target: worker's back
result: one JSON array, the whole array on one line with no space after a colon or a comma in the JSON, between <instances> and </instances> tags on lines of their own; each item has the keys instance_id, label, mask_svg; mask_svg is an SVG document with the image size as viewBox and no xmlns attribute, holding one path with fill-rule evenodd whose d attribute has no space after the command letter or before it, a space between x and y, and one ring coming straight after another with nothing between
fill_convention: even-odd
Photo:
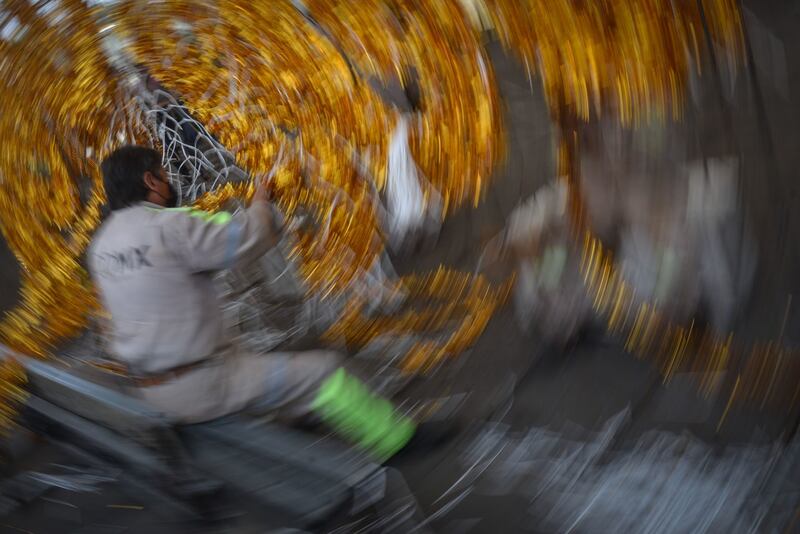
<instances>
[{"instance_id":1,"label":"worker's back","mask_svg":"<svg viewBox=\"0 0 800 534\"><path fill-rule=\"evenodd\" d=\"M186 222L191 216L187 210L164 209L148 203L140 204L112 212L95 237L90 250L89 264L103 304L110 317L111 350L115 356L129 365L134 372L144 374L155 373L206 358L222 343L222 325L219 306L209 272L196 272L187 264L185 247L189 244L180 236L187 231Z\"/></svg>"}]
</instances>

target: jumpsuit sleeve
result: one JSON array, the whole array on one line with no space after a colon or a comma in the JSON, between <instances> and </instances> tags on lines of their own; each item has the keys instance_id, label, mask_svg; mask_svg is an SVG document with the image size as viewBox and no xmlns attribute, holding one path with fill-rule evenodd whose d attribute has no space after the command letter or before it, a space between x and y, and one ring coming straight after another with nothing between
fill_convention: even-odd
<instances>
[{"instance_id":1,"label":"jumpsuit sleeve","mask_svg":"<svg viewBox=\"0 0 800 534\"><path fill-rule=\"evenodd\" d=\"M513 246L523 246L531 241L536 242L540 236L550 228L561 223L564 219L567 212L568 191L566 185L560 180L541 188L523 204L514 210L509 219L506 231L506 241Z\"/></svg>"},{"instance_id":2,"label":"jumpsuit sleeve","mask_svg":"<svg viewBox=\"0 0 800 534\"><path fill-rule=\"evenodd\" d=\"M165 237L167 244L181 256L192 272L203 272L227 269L250 262L263 255L279 241L278 218L269 203L256 201L248 208L232 214L226 212L212 213L190 208L178 208L171 211L180 212L174 223L166 229Z\"/></svg>"}]
</instances>

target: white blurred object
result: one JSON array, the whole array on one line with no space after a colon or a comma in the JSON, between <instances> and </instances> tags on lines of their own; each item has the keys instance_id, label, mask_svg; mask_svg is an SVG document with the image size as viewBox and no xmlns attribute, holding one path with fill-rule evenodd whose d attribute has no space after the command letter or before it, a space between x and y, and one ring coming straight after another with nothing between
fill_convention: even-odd
<instances>
[{"instance_id":1,"label":"white blurred object","mask_svg":"<svg viewBox=\"0 0 800 534\"><path fill-rule=\"evenodd\" d=\"M653 172L629 171L623 175L620 193L623 197L620 203L624 212L621 225L618 230L619 240L616 261L624 279L634 291L637 306L645 303L654 304L667 319L682 324L686 323L694 317L700 303L701 284L697 271L697 263L701 252L698 241L699 227L686 218L687 204L687 187L686 173L678 169L664 168L659 165Z\"/></svg>"},{"instance_id":2,"label":"white blurred object","mask_svg":"<svg viewBox=\"0 0 800 534\"><path fill-rule=\"evenodd\" d=\"M459 0L462 6L474 27L479 30L484 31L492 29L493 27L487 6L483 0Z\"/></svg>"},{"instance_id":3,"label":"white blurred object","mask_svg":"<svg viewBox=\"0 0 800 534\"><path fill-rule=\"evenodd\" d=\"M655 176L627 171L614 176L621 181L619 186L610 187L609 173L595 173L594 178L609 186L605 192L602 184L590 183L584 194L594 224L599 221L605 235L617 238L616 260L623 277L634 290L637 303L654 303L669 320L684 325L698 316L703 316L714 330L723 333L732 329L751 292L756 268L757 246L739 199L738 162L734 157L690 162ZM542 188L517 208L508 219L504 244L512 253L517 275L513 296L515 316L523 330L535 330L546 342L564 344L595 319L578 267L575 244L570 240L567 212L567 188L562 180Z\"/></svg>"},{"instance_id":4,"label":"white blurred object","mask_svg":"<svg viewBox=\"0 0 800 534\"><path fill-rule=\"evenodd\" d=\"M736 178L738 171L738 161L732 157L722 159L710 158L706 162L698 161L692 162L688 168L689 185L688 212L690 218L712 222L723 221L735 214L737 206L737 189Z\"/></svg>"},{"instance_id":5,"label":"white blurred object","mask_svg":"<svg viewBox=\"0 0 800 534\"><path fill-rule=\"evenodd\" d=\"M565 240L551 240L538 255L518 259L517 277L513 295L514 313L521 330L535 332L542 341L554 347L564 347L576 338L585 328L591 324L595 316L578 269L578 260L570 243Z\"/></svg>"},{"instance_id":6,"label":"white blurred object","mask_svg":"<svg viewBox=\"0 0 800 534\"><path fill-rule=\"evenodd\" d=\"M691 161L676 168L673 173L661 176L655 182L630 180L621 190L625 196L627 219L620 231L620 243L617 258L625 279L630 283L640 301L654 302L672 321L686 323L698 315L704 315L713 329L722 333L731 331L750 294L756 267L757 247L739 198L738 162L734 157Z\"/></svg>"},{"instance_id":7,"label":"white blurred object","mask_svg":"<svg viewBox=\"0 0 800 534\"><path fill-rule=\"evenodd\" d=\"M694 267L698 261L695 234L687 229L677 217L661 221L659 225L660 237L654 236L652 231L643 225L630 225L624 228L621 234L620 246L617 261L623 277L634 290L638 303L648 302L656 305L661 313L671 320L678 323L686 323L692 319L698 308L701 292L701 282Z\"/></svg>"},{"instance_id":8,"label":"white blurred object","mask_svg":"<svg viewBox=\"0 0 800 534\"><path fill-rule=\"evenodd\" d=\"M393 133L389 149L386 191L386 201L389 218L388 225L390 246L396 251L410 244L412 237L417 239L426 232L438 232L440 224L441 200L438 194L430 188L426 196L421 184L419 170L413 158L408 142L409 117L404 114L398 114L397 124Z\"/></svg>"},{"instance_id":9,"label":"white blurred object","mask_svg":"<svg viewBox=\"0 0 800 534\"><path fill-rule=\"evenodd\" d=\"M509 218L506 234L506 243L512 247L525 247L533 240L538 240L546 230L563 223L563 219L566 212L567 200L567 185L561 179L541 188L513 211Z\"/></svg>"},{"instance_id":10,"label":"white blurred object","mask_svg":"<svg viewBox=\"0 0 800 534\"><path fill-rule=\"evenodd\" d=\"M514 255L517 273L513 294L514 313L520 327L526 331L535 331L544 342L559 346L567 345L593 318L592 309L578 270L578 263L573 244L570 240L567 217L567 185L560 180L541 188L531 197L513 211L509 219L505 235L506 243Z\"/></svg>"},{"instance_id":11,"label":"white blurred object","mask_svg":"<svg viewBox=\"0 0 800 534\"><path fill-rule=\"evenodd\" d=\"M388 209L390 216L390 233L393 241L402 240L405 235L422 225L425 217L425 201L423 192L419 182L417 168L410 151L408 143L408 120L405 116L399 115L389 148L386 192Z\"/></svg>"},{"instance_id":12,"label":"white blurred object","mask_svg":"<svg viewBox=\"0 0 800 534\"><path fill-rule=\"evenodd\" d=\"M703 302L708 310L710 324L718 331L727 332L733 327L738 314L751 294L757 263L757 244L739 201L738 178L738 160L734 158L715 159L711 158L704 162L696 162L689 166L689 181L688 216L698 227L700 251L699 260L700 279L703 289Z\"/></svg>"}]
</instances>

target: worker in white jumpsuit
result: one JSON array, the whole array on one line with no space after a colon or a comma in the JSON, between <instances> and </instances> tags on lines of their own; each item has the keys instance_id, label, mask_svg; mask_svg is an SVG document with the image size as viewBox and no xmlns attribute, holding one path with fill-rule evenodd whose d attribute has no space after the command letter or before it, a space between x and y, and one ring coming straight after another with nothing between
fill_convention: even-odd
<instances>
[{"instance_id":1,"label":"worker in white jumpsuit","mask_svg":"<svg viewBox=\"0 0 800 534\"><path fill-rule=\"evenodd\" d=\"M159 153L149 148L129 146L114 151L101 165L111 213L96 234L89 250L89 267L109 320L111 355L125 365L137 390L145 400L179 422L191 423L207 421L240 411L271 413L288 421L309 417L320 420L347 439L374 453L379 459L387 459L406 445L415 432L415 423L396 413L390 402L371 393L364 384L341 367L341 355L330 351L254 354L231 344L225 335L220 305L212 278L215 272L256 260L279 240L280 216L270 202L265 184L260 184L249 207L234 214L223 212L214 214L189 208L174 208L178 196L169 184Z\"/></svg>"},{"instance_id":2,"label":"worker in white jumpsuit","mask_svg":"<svg viewBox=\"0 0 800 534\"><path fill-rule=\"evenodd\" d=\"M665 317L676 324L687 324L700 314L717 333L729 334L748 297L755 270L756 246L737 203L736 161L730 158L688 162L660 180L643 178L632 173L609 173L593 159L584 169L583 193L591 229L606 242L616 242L615 261L624 279L634 291L635 305L655 304ZM580 250L570 235L566 184L559 180L541 188L512 213L501 239L510 252L506 260L514 262L517 273L514 290L515 313L523 328L535 330L545 342L564 346L586 328L597 327L595 314L579 270Z\"/></svg>"}]
</instances>

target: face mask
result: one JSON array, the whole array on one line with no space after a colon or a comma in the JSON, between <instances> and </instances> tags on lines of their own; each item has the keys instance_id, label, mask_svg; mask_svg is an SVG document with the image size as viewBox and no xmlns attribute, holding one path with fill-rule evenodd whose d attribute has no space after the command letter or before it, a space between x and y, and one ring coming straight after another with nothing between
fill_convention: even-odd
<instances>
[{"instance_id":1,"label":"face mask","mask_svg":"<svg viewBox=\"0 0 800 534\"><path fill-rule=\"evenodd\" d=\"M164 202L164 206L167 208L173 208L177 206L178 195L175 189L171 183L167 180L160 180L167 185L169 191L169 195L170 196L166 197L154 189L151 191L160 197Z\"/></svg>"},{"instance_id":2,"label":"face mask","mask_svg":"<svg viewBox=\"0 0 800 534\"><path fill-rule=\"evenodd\" d=\"M167 185L169 190L169 198L165 198L165 204L167 208L173 208L177 206L178 200L178 195L175 189L171 183L167 181Z\"/></svg>"}]
</instances>

